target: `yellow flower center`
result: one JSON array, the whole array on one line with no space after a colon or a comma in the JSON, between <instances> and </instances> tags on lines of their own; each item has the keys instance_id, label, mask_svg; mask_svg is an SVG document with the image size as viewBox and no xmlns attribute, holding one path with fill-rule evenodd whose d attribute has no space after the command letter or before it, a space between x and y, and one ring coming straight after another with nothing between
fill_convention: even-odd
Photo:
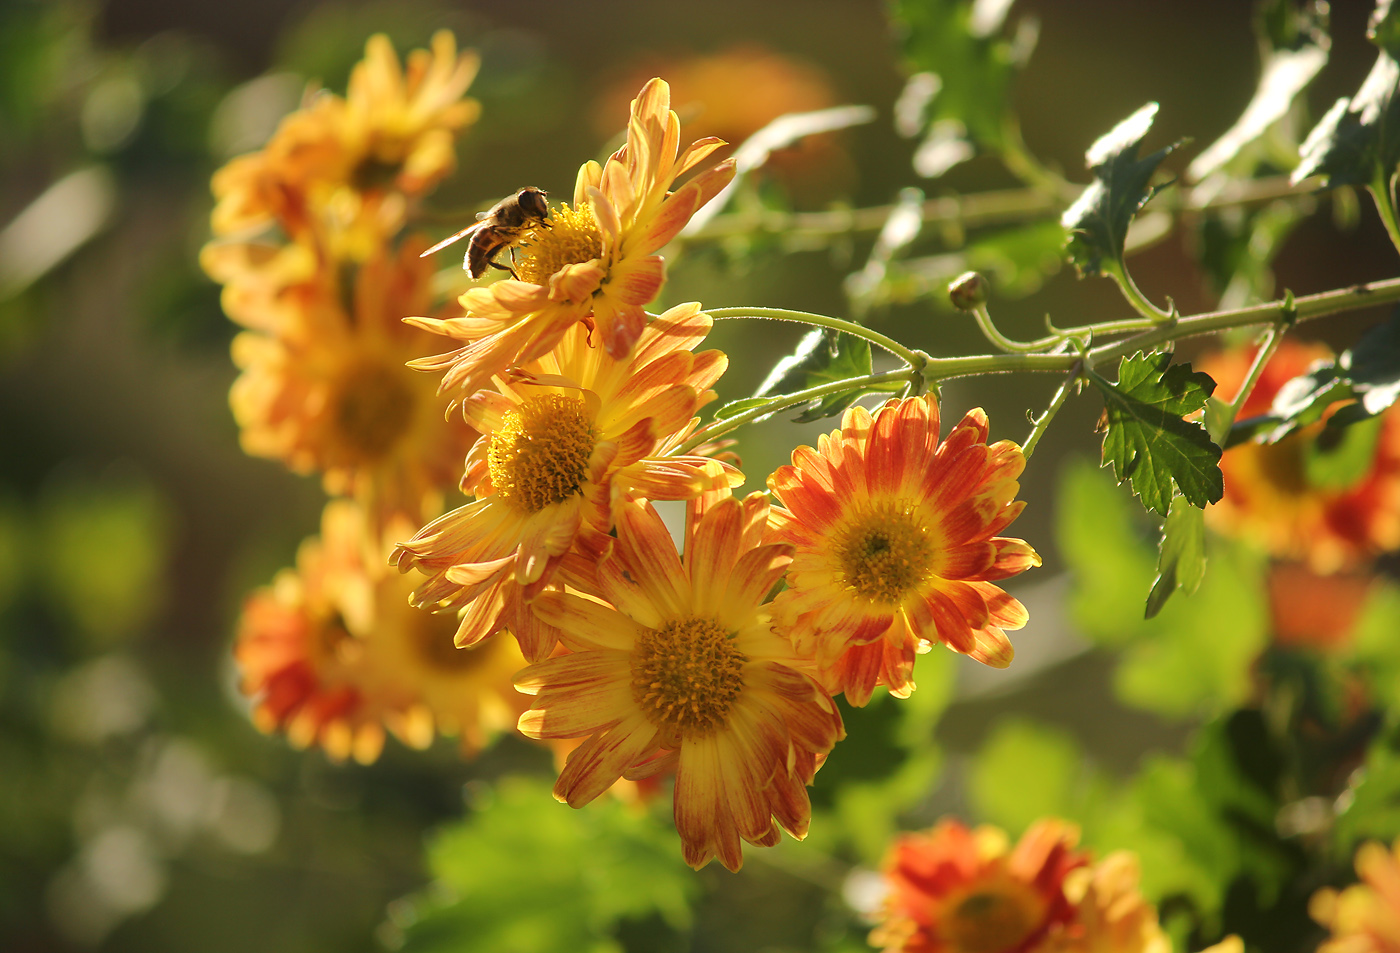
<instances>
[{"instance_id":1,"label":"yellow flower center","mask_svg":"<svg viewBox=\"0 0 1400 953\"><path fill-rule=\"evenodd\" d=\"M502 428L492 436L488 456L488 468L499 497L529 513L536 513L551 505L565 501L577 493L586 480L588 463L595 444L592 424L581 398L557 394L545 394L522 403L504 415Z\"/></svg>"},{"instance_id":2,"label":"yellow flower center","mask_svg":"<svg viewBox=\"0 0 1400 953\"><path fill-rule=\"evenodd\" d=\"M485 643L459 649L453 642L458 620L454 614L436 615L425 612L415 612L414 623L409 625L409 637L420 661L429 669L458 673L477 667L486 659L490 647Z\"/></svg>"},{"instance_id":3,"label":"yellow flower center","mask_svg":"<svg viewBox=\"0 0 1400 953\"><path fill-rule=\"evenodd\" d=\"M732 704L743 688L742 667L748 659L735 646L727 631L715 621L691 617L665 623L661 628L644 630L631 654L632 693L635 700L658 729L670 730L683 737L707 734L722 726Z\"/></svg>"},{"instance_id":4,"label":"yellow flower center","mask_svg":"<svg viewBox=\"0 0 1400 953\"><path fill-rule=\"evenodd\" d=\"M529 230L522 242L522 250L526 253L524 259L517 264L516 272L520 280L546 286L550 277L566 265L584 263L600 257L602 253L602 237L587 202L574 209L564 204L550 213L549 228L537 226Z\"/></svg>"},{"instance_id":5,"label":"yellow flower center","mask_svg":"<svg viewBox=\"0 0 1400 953\"><path fill-rule=\"evenodd\" d=\"M936 551L932 530L920 519L915 506L901 501L870 502L836 532L832 547L838 569L844 578L844 583L863 597L875 602L897 603L927 580L933 565Z\"/></svg>"},{"instance_id":6,"label":"yellow flower center","mask_svg":"<svg viewBox=\"0 0 1400 953\"><path fill-rule=\"evenodd\" d=\"M1010 880L997 883L979 885L961 899L950 898L950 910L940 919L938 930L953 953L1001 953L1012 950L1026 940L1041 923L1045 915L1046 903L1029 885Z\"/></svg>"},{"instance_id":7,"label":"yellow flower center","mask_svg":"<svg viewBox=\"0 0 1400 953\"><path fill-rule=\"evenodd\" d=\"M414 394L404 379L406 370L377 364L358 367L344 378L332 410L333 429L340 442L361 459L379 459L386 455L408 428L413 415L415 401Z\"/></svg>"}]
</instances>

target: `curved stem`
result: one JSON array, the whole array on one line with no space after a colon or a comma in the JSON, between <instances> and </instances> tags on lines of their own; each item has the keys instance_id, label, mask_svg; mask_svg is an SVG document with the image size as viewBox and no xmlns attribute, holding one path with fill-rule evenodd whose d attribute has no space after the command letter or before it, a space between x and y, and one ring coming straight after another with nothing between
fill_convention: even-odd
<instances>
[{"instance_id":1,"label":"curved stem","mask_svg":"<svg viewBox=\"0 0 1400 953\"><path fill-rule=\"evenodd\" d=\"M1048 407L1035 421L1031 432L1022 448L1024 458L1028 460L1050 423L1063 405L1080 376L1079 370L1076 366L1065 378L1055 393Z\"/></svg>"},{"instance_id":2,"label":"curved stem","mask_svg":"<svg viewBox=\"0 0 1400 953\"><path fill-rule=\"evenodd\" d=\"M1159 323L1171 320L1173 316L1170 312L1158 308L1136 285L1125 265L1121 260L1104 266L1103 271L1115 280L1127 301L1144 317Z\"/></svg>"},{"instance_id":3,"label":"curved stem","mask_svg":"<svg viewBox=\"0 0 1400 953\"><path fill-rule=\"evenodd\" d=\"M1003 140L1001 159L1006 168L1029 187L1044 194L1072 202L1081 188L1071 183L1039 161L1024 143L1019 124L1014 117L1009 116L1003 124Z\"/></svg>"},{"instance_id":4,"label":"curved stem","mask_svg":"<svg viewBox=\"0 0 1400 953\"><path fill-rule=\"evenodd\" d=\"M866 340L883 348L902 360L912 368L921 369L928 360L926 355L908 348L892 338L857 323L824 315L784 309L755 307L731 307L705 311L714 320L749 318L792 321L841 331Z\"/></svg>"},{"instance_id":5,"label":"curved stem","mask_svg":"<svg viewBox=\"0 0 1400 953\"><path fill-rule=\"evenodd\" d=\"M1014 353L1031 353L1048 349L1063 340L1063 336L1043 338L1032 342L1018 342L1004 336L995 326L984 303L973 309L979 328L987 339L995 346L1004 351Z\"/></svg>"},{"instance_id":6,"label":"curved stem","mask_svg":"<svg viewBox=\"0 0 1400 953\"><path fill-rule=\"evenodd\" d=\"M911 369L904 370L868 375L833 382L778 396L768 402L748 409L731 417L715 421L701 428L667 455L674 456L690 453L696 448L748 423L790 407L798 405L831 394L890 383L910 381Z\"/></svg>"}]
</instances>

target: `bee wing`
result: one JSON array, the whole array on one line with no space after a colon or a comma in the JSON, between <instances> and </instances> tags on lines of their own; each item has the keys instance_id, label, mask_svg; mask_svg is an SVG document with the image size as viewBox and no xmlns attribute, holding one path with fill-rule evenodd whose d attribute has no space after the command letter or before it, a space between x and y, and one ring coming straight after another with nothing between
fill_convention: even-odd
<instances>
[{"instance_id":1,"label":"bee wing","mask_svg":"<svg viewBox=\"0 0 1400 953\"><path fill-rule=\"evenodd\" d=\"M422 253L419 257L427 257L467 237L483 227L487 223L480 221L444 239Z\"/></svg>"}]
</instances>

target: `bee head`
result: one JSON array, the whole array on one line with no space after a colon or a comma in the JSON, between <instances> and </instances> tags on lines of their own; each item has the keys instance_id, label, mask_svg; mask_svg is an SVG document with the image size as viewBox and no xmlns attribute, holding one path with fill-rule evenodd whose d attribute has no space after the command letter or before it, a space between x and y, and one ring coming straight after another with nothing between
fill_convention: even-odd
<instances>
[{"instance_id":1,"label":"bee head","mask_svg":"<svg viewBox=\"0 0 1400 953\"><path fill-rule=\"evenodd\" d=\"M549 211L546 199L548 193L535 187L527 187L521 189L517 194L517 201L521 209L533 218L544 219L548 217Z\"/></svg>"}]
</instances>

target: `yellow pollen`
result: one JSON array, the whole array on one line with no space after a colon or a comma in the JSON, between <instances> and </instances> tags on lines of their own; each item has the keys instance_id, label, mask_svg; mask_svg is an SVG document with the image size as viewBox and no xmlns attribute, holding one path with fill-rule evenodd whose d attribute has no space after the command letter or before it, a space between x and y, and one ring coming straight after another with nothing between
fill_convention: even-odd
<instances>
[{"instance_id":1,"label":"yellow pollen","mask_svg":"<svg viewBox=\"0 0 1400 953\"><path fill-rule=\"evenodd\" d=\"M492 435L488 455L488 468L499 497L529 513L536 513L551 505L565 501L577 493L586 480L588 462L596 443L583 399L559 394L546 394L526 401L505 414L501 429Z\"/></svg>"},{"instance_id":2,"label":"yellow pollen","mask_svg":"<svg viewBox=\"0 0 1400 953\"><path fill-rule=\"evenodd\" d=\"M914 506L900 500L868 504L834 534L832 550L844 582L860 596L875 602L897 603L927 580L934 562L936 548L931 528L921 521Z\"/></svg>"},{"instance_id":3,"label":"yellow pollen","mask_svg":"<svg viewBox=\"0 0 1400 953\"><path fill-rule=\"evenodd\" d=\"M1041 923L1045 914L1045 902L1030 886L1014 881L982 886L956 902L940 920L938 930L953 953L1003 953L1013 950L1027 939Z\"/></svg>"},{"instance_id":4,"label":"yellow pollen","mask_svg":"<svg viewBox=\"0 0 1400 953\"><path fill-rule=\"evenodd\" d=\"M521 280L545 286L550 277L568 264L580 264L600 257L602 253L602 237L588 204L583 202L576 210L565 204L551 211L548 227L537 226L529 230L520 245L525 257L516 266L516 273Z\"/></svg>"},{"instance_id":5,"label":"yellow pollen","mask_svg":"<svg viewBox=\"0 0 1400 953\"><path fill-rule=\"evenodd\" d=\"M384 457L408 430L413 416L415 399L403 368L392 368L379 364L371 364L357 368L343 379L332 412L332 425L338 440L360 458L374 460Z\"/></svg>"},{"instance_id":6,"label":"yellow pollen","mask_svg":"<svg viewBox=\"0 0 1400 953\"><path fill-rule=\"evenodd\" d=\"M644 630L631 654L632 693L635 700L656 727L683 737L709 734L722 726L732 704L743 688L742 667L748 659L735 646L727 631L715 621L691 617L665 623L661 628Z\"/></svg>"}]
</instances>

